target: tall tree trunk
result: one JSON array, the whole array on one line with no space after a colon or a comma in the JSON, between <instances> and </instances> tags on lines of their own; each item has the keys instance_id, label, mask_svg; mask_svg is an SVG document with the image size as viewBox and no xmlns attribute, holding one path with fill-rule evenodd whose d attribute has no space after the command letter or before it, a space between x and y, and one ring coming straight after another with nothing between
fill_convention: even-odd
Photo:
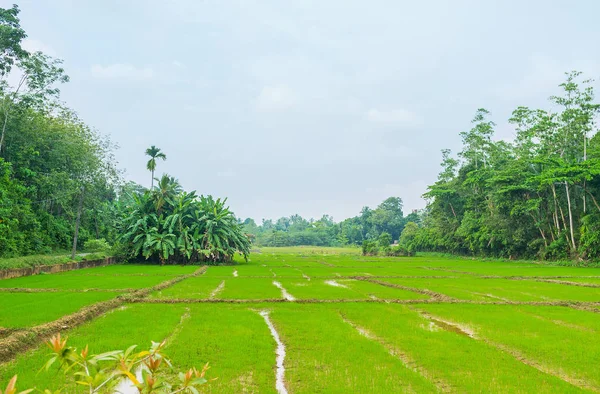
<instances>
[{"instance_id":1,"label":"tall tree trunk","mask_svg":"<svg viewBox=\"0 0 600 394\"><path fill-rule=\"evenodd\" d=\"M541 235L544 241L544 243L546 247L548 246L547 239L543 230L537 223L536 217L531 212L529 213L533 220Z\"/></svg>"},{"instance_id":2,"label":"tall tree trunk","mask_svg":"<svg viewBox=\"0 0 600 394\"><path fill-rule=\"evenodd\" d=\"M554 217L556 229L556 233L557 237L560 232L560 224L558 216L558 205L556 193L556 189L554 183L553 185L552 183L551 188L553 194L554 210ZM562 211L561 209L561 213L562 215ZM563 219L564 221L564 216Z\"/></svg>"},{"instance_id":3,"label":"tall tree trunk","mask_svg":"<svg viewBox=\"0 0 600 394\"><path fill-rule=\"evenodd\" d=\"M72 250L71 259L74 259L76 254L77 246L78 235L80 223L82 207L83 205L83 200L85 189L86 188L82 187L79 202L78 210L76 219L75 230L73 241L73 246Z\"/></svg>"},{"instance_id":4,"label":"tall tree trunk","mask_svg":"<svg viewBox=\"0 0 600 394\"><path fill-rule=\"evenodd\" d=\"M457 216L453 206L451 202L449 202L449 204L451 208L452 212L454 216L455 219Z\"/></svg>"},{"instance_id":5,"label":"tall tree trunk","mask_svg":"<svg viewBox=\"0 0 600 394\"><path fill-rule=\"evenodd\" d=\"M593 195L589 190L585 190L585 192L587 192L590 196L594 204L599 211L600 211L600 206L597 201Z\"/></svg>"},{"instance_id":6,"label":"tall tree trunk","mask_svg":"<svg viewBox=\"0 0 600 394\"><path fill-rule=\"evenodd\" d=\"M154 170L151 170L151 191L153 188L154 174Z\"/></svg>"},{"instance_id":7,"label":"tall tree trunk","mask_svg":"<svg viewBox=\"0 0 600 394\"><path fill-rule=\"evenodd\" d=\"M583 187L584 191L583 196L583 212L586 213L586 193L584 192L587 192L586 184L586 180L584 178L584 183Z\"/></svg>"},{"instance_id":8,"label":"tall tree trunk","mask_svg":"<svg viewBox=\"0 0 600 394\"><path fill-rule=\"evenodd\" d=\"M568 212L570 228L571 241L573 249L573 252L576 252L576 245L574 237L573 221L572 212L569 189L567 180L564 183L566 192L568 208Z\"/></svg>"},{"instance_id":9,"label":"tall tree trunk","mask_svg":"<svg viewBox=\"0 0 600 394\"><path fill-rule=\"evenodd\" d=\"M587 159L587 133L584 133L583 146L584 150L583 159L584 163ZM585 191L587 191L586 188L586 179L584 179L584 183L583 188L584 188L583 199L583 212L586 213L586 196Z\"/></svg>"}]
</instances>

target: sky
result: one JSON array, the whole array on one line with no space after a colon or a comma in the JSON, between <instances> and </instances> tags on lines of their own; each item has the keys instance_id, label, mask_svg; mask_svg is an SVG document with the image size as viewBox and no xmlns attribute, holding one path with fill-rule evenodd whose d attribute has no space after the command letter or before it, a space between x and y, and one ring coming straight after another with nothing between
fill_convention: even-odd
<instances>
[{"instance_id":1,"label":"sky","mask_svg":"<svg viewBox=\"0 0 600 394\"><path fill-rule=\"evenodd\" d=\"M71 81L61 87L62 99L88 124L120 146L115 155L127 178L149 187L151 174L146 170L145 148L156 144L167 156L167 161L158 163L157 173L166 172L178 178L185 189L227 198L237 217L276 218L297 213L308 218L331 214L337 221L357 215L363 206L375 207L387 197L402 197L405 213L426 206L421 196L437 178L442 149L461 150L459 132L468 130L476 108L487 107L497 125L496 139L510 140L515 132L507 120L518 105L549 109L548 96L556 93L566 71L579 70L592 79L600 79L600 28L597 22L600 6L598 0L488 0L418 1L388 0L114 0L92 1L70 0L21 0L21 22L28 34L26 47L63 59ZM0 6L7 8L14 3L0 0Z\"/></svg>"}]
</instances>

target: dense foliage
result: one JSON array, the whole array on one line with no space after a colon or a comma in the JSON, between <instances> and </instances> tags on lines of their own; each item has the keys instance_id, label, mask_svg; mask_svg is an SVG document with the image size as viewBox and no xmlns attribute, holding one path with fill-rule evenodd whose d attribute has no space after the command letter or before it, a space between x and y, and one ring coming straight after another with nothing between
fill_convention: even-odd
<instances>
[{"instance_id":1,"label":"dense foliage","mask_svg":"<svg viewBox=\"0 0 600 394\"><path fill-rule=\"evenodd\" d=\"M582 80L579 72L571 72L561 86L563 95L551 96L552 110L518 107L509 119L516 129L516 138L512 142L494 140L494 125L487 110L479 108L472 122L473 129L460 133L464 146L456 159L448 149L443 151L442 171L436 183L430 186L425 196L430 200L424 216L422 227L412 234L412 244L421 250L425 250L515 258L529 258L560 259L573 258L596 259L600 257L600 207L596 197L600 192L600 141L597 133L597 117L600 107L594 100L594 92L590 80Z\"/></svg>"},{"instance_id":2,"label":"dense foliage","mask_svg":"<svg viewBox=\"0 0 600 394\"><path fill-rule=\"evenodd\" d=\"M19 23L19 9L15 6L9 9L0 9L0 199L0 257L47 252L54 249L67 249L72 242L75 218L79 199L84 189L83 211L79 242L81 246L88 238L114 238L114 229L107 214L107 207L115 197L114 187L119 175L114 165L111 142L85 125L74 113L59 102L58 84L69 81L59 61L40 52L30 53L20 46L26 35Z\"/></svg>"},{"instance_id":3,"label":"dense foliage","mask_svg":"<svg viewBox=\"0 0 600 394\"><path fill-rule=\"evenodd\" d=\"M182 191L181 187L175 179L164 174L158 181L155 188L141 192L133 192L130 197L118 200L123 204L119 210L122 216L119 222L123 234L120 239L130 257L141 257L158 260L163 264L167 262L192 263L197 261L214 262L231 261L237 251L246 259L250 251L250 240L243 232L234 215L225 204L226 200L216 199L211 196L206 197Z\"/></svg>"},{"instance_id":4,"label":"dense foliage","mask_svg":"<svg viewBox=\"0 0 600 394\"><path fill-rule=\"evenodd\" d=\"M261 225L257 225L253 219L248 218L243 222L245 231L252 237L257 245L268 246L290 246L303 245L326 246L361 245L366 240L377 240L382 233L389 233L391 240L398 240L406 223L412 221L419 220L416 212L404 217L402 199L398 197L391 197L383 201L375 210L365 206L359 215L345 220L339 223L335 223L331 216L325 215L319 220L305 219L299 215L293 215L289 217L283 217L275 221L271 220L263 220Z\"/></svg>"}]
</instances>

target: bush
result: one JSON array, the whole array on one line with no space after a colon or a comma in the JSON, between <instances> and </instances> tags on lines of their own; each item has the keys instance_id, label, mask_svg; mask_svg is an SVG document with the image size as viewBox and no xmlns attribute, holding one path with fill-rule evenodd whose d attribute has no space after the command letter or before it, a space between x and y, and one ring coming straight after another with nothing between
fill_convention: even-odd
<instances>
[{"instance_id":1,"label":"bush","mask_svg":"<svg viewBox=\"0 0 600 394\"><path fill-rule=\"evenodd\" d=\"M389 233L385 232L383 232L379 235L378 242L380 247L386 249L384 248L389 248L392 242L392 237Z\"/></svg>"},{"instance_id":2,"label":"bush","mask_svg":"<svg viewBox=\"0 0 600 394\"><path fill-rule=\"evenodd\" d=\"M374 256L378 255L379 251L379 246L377 241L373 241L365 240L362 245L362 254L365 256Z\"/></svg>"},{"instance_id":3,"label":"bush","mask_svg":"<svg viewBox=\"0 0 600 394\"><path fill-rule=\"evenodd\" d=\"M99 239L91 239L85 242L84 245L84 250L87 252L106 252L110 251L111 247L111 246L105 239L101 238Z\"/></svg>"},{"instance_id":4,"label":"bush","mask_svg":"<svg viewBox=\"0 0 600 394\"><path fill-rule=\"evenodd\" d=\"M415 253L414 248L410 247L406 247L402 245L400 245L393 247L389 248L389 249L386 254L388 256L394 256L398 257L403 256L401 257L415 256Z\"/></svg>"}]
</instances>

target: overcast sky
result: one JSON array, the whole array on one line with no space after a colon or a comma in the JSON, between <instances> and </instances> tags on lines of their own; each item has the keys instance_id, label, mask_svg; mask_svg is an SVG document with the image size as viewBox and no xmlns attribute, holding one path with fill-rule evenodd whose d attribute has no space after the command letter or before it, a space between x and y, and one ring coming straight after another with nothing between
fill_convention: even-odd
<instances>
[{"instance_id":1,"label":"overcast sky","mask_svg":"<svg viewBox=\"0 0 600 394\"><path fill-rule=\"evenodd\" d=\"M438 176L441 148L460 149L459 132L468 129L476 108L487 107L498 125L497 138L512 138L513 132L506 120L517 105L548 106L546 97L556 92L565 71L576 69L600 80L600 3L596 0L403 1L399 0L169 0L20 0L22 24L29 35L27 46L63 59L72 82L62 87L62 98L90 125L110 137L120 146L117 157L128 178L149 187L150 175L145 166L144 150L154 143L168 155L168 161L158 163L158 171L176 176L186 189L228 198L232 209L239 217L272 218L294 214L317 218L326 212L338 220L357 215L364 205L373 207L389 196L403 197L406 212L426 205L420 197ZM0 0L4 8L14 3Z\"/></svg>"}]
</instances>

